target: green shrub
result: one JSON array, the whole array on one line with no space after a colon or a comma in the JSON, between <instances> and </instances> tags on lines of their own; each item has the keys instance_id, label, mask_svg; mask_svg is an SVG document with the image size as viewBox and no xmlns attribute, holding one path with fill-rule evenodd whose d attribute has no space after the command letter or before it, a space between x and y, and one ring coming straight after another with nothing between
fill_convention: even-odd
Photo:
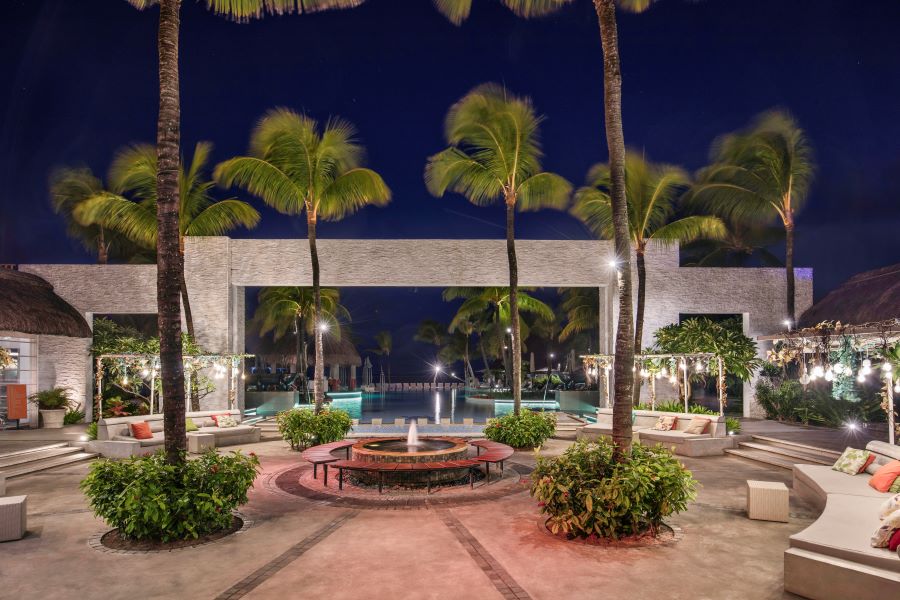
<instances>
[{"instance_id":1,"label":"green shrub","mask_svg":"<svg viewBox=\"0 0 900 600\"><path fill-rule=\"evenodd\" d=\"M87 427L86 431L86 435L89 441L93 441L97 439L98 431L98 422L91 422Z\"/></svg>"},{"instance_id":2,"label":"green shrub","mask_svg":"<svg viewBox=\"0 0 900 600\"><path fill-rule=\"evenodd\" d=\"M33 404L37 405L39 409L44 410L70 409L75 402L70 398L68 389L60 387L56 387L50 389L42 390L31 395L29 399Z\"/></svg>"},{"instance_id":3,"label":"green shrub","mask_svg":"<svg viewBox=\"0 0 900 600\"><path fill-rule=\"evenodd\" d=\"M613 460L613 442L602 438L596 442L578 441L559 457L550 458L538 457L537 465L531 476L531 495L537 499L542 513L548 515L546 524L552 533L562 532L571 537L591 538L596 536L615 539L625 536L647 533L656 534L664 518L686 509L687 505L695 496L696 483L691 474L669 451L660 446L650 447L634 443L629 461L618 463Z\"/></svg>"},{"instance_id":4,"label":"green shrub","mask_svg":"<svg viewBox=\"0 0 900 600\"><path fill-rule=\"evenodd\" d=\"M709 415L713 415L718 416L719 413L716 411L700 405L690 405L688 412L692 414Z\"/></svg>"},{"instance_id":5,"label":"green shrub","mask_svg":"<svg viewBox=\"0 0 900 600\"><path fill-rule=\"evenodd\" d=\"M850 421L872 422L885 420L886 416L880 405L881 401L877 394L864 394L861 400L853 400L845 398L834 398L828 388L809 385L805 391L798 381L788 380L777 386L761 381L756 386L756 399L765 412L767 419L833 427L839 427Z\"/></svg>"},{"instance_id":6,"label":"green shrub","mask_svg":"<svg viewBox=\"0 0 900 600\"><path fill-rule=\"evenodd\" d=\"M741 429L741 423L739 419L734 417L726 417L725 420L727 433L731 434L735 434L740 433Z\"/></svg>"},{"instance_id":7,"label":"green shrub","mask_svg":"<svg viewBox=\"0 0 900 600\"><path fill-rule=\"evenodd\" d=\"M646 403L639 404L636 408L640 410L652 410L662 412L667 412L684 413L684 404L674 401L668 401L666 402L657 403L655 408L651 408L651 405ZM708 408L701 405L694 404L689 406L688 412L693 414L712 415L718 415L717 411Z\"/></svg>"},{"instance_id":8,"label":"green shrub","mask_svg":"<svg viewBox=\"0 0 900 600\"><path fill-rule=\"evenodd\" d=\"M276 422L283 439L289 442L292 449L304 449L311 446L342 440L352 428L352 421L349 414L343 410L331 409L324 409L318 415L308 408L295 408L279 413L276 417Z\"/></svg>"},{"instance_id":9,"label":"green shrub","mask_svg":"<svg viewBox=\"0 0 900 600\"><path fill-rule=\"evenodd\" d=\"M484 430L484 434L488 439L509 445L515 448L538 448L555 433L556 421L556 413L544 412L535 412L528 410L522 410L518 416L513 413L489 420Z\"/></svg>"},{"instance_id":10,"label":"green shrub","mask_svg":"<svg viewBox=\"0 0 900 600\"><path fill-rule=\"evenodd\" d=\"M230 527L232 520L232 510L247 502L247 493L257 475L259 462L255 454L244 455L236 451L222 456L212 450L197 458L175 465L166 464L164 452L119 461L101 460L92 464L88 475L80 485L96 515L128 538L166 541L193 538Z\"/></svg>"},{"instance_id":11,"label":"green shrub","mask_svg":"<svg viewBox=\"0 0 900 600\"><path fill-rule=\"evenodd\" d=\"M77 410L68 410L64 416L64 425L71 425L81 423L84 419L85 415L83 411Z\"/></svg>"}]
</instances>

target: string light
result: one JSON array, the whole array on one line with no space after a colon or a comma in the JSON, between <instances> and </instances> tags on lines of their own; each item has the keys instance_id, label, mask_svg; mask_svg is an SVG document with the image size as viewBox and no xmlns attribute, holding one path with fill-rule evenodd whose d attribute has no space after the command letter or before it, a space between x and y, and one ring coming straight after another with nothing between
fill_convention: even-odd
<instances>
[{"instance_id":1,"label":"string light","mask_svg":"<svg viewBox=\"0 0 900 600\"><path fill-rule=\"evenodd\" d=\"M888 362L884 362L881 366L881 370L886 373L887 373L891 372L893 368L891 364Z\"/></svg>"}]
</instances>

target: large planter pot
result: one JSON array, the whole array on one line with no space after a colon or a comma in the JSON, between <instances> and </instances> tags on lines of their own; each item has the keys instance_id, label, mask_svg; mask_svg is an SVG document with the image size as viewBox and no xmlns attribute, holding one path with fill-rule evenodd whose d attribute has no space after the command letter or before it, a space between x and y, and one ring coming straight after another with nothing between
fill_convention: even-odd
<instances>
[{"instance_id":1,"label":"large planter pot","mask_svg":"<svg viewBox=\"0 0 900 600\"><path fill-rule=\"evenodd\" d=\"M66 409L55 409L49 410L41 409L39 410L43 428L62 428L64 423L64 418L66 413Z\"/></svg>"}]
</instances>

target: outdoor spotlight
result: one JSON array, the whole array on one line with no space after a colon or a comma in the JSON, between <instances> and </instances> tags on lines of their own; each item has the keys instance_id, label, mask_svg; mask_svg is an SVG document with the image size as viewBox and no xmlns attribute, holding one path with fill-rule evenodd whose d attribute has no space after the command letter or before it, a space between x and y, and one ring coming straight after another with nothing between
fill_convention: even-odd
<instances>
[{"instance_id":1,"label":"outdoor spotlight","mask_svg":"<svg viewBox=\"0 0 900 600\"><path fill-rule=\"evenodd\" d=\"M434 368L435 372L437 373L441 372L441 365L435 365Z\"/></svg>"},{"instance_id":2,"label":"outdoor spotlight","mask_svg":"<svg viewBox=\"0 0 900 600\"><path fill-rule=\"evenodd\" d=\"M854 422L850 422L846 423L846 426L849 430L854 431L858 428L857 424Z\"/></svg>"},{"instance_id":3,"label":"outdoor spotlight","mask_svg":"<svg viewBox=\"0 0 900 600\"><path fill-rule=\"evenodd\" d=\"M618 261L615 259L610 259L608 263L609 267L613 269L617 269L618 267Z\"/></svg>"},{"instance_id":4,"label":"outdoor spotlight","mask_svg":"<svg viewBox=\"0 0 900 600\"><path fill-rule=\"evenodd\" d=\"M789 330L791 327L792 323L790 319L785 319L783 322L783 323Z\"/></svg>"},{"instance_id":5,"label":"outdoor spotlight","mask_svg":"<svg viewBox=\"0 0 900 600\"><path fill-rule=\"evenodd\" d=\"M329 330L329 326L327 322L324 321L320 322L319 327L318 327L321 332L326 332Z\"/></svg>"},{"instance_id":6,"label":"outdoor spotlight","mask_svg":"<svg viewBox=\"0 0 900 600\"><path fill-rule=\"evenodd\" d=\"M550 353L550 355L549 355L551 359L554 358L555 358L555 354L554 353Z\"/></svg>"},{"instance_id":7,"label":"outdoor spotlight","mask_svg":"<svg viewBox=\"0 0 900 600\"><path fill-rule=\"evenodd\" d=\"M507 327L506 330L507 333L510 334L512 333L512 329L511 327Z\"/></svg>"}]
</instances>

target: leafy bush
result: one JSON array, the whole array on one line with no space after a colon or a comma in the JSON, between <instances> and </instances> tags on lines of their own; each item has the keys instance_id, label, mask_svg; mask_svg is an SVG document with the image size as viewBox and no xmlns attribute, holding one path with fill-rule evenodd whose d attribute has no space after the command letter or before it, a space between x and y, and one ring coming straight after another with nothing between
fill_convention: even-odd
<instances>
[{"instance_id":1,"label":"leafy bush","mask_svg":"<svg viewBox=\"0 0 900 600\"><path fill-rule=\"evenodd\" d=\"M42 390L31 395L29 399L32 403L37 405L41 410L50 410L69 409L74 405L74 401L70 398L68 389L60 387L56 387L50 389Z\"/></svg>"},{"instance_id":2,"label":"leafy bush","mask_svg":"<svg viewBox=\"0 0 900 600\"><path fill-rule=\"evenodd\" d=\"M84 420L85 412L78 410L68 410L64 416L64 425L71 425L80 423Z\"/></svg>"},{"instance_id":3,"label":"leafy bush","mask_svg":"<svg viewBox=\"0 0 900 600\"><path fill-rule=\"evenodd\" d=\"M101 460L92 464L88 475L80 484L95 514L127 538L167 541L192 538L230 527L232 520L232 510L247 502L247 493L257 475L259 461L253 453L246 455L236 452L221 456L212 450L197 458L175 465L166 464L164 452L119 461Z\"/></svg>"},{"instance_id":4,"label":"leafy bush","mask_svg":"<svg viewBox=\"0 0 900 600\"><path fill-rule=\"evenodd\" d=\"M331 409L324 409L318 415L308 408L296 408L276 414L276 422L283 439L289 442L292 449L299 450L315 445L342 440L352 428L352 421L349 414L343 410Z\"/></svg>"},{"instance_id":5,"label":"leafy bush","mask_svg":"<svg viewBox=\"0 0 900 600\"><path fill-rule=\"evenodd\" d=\"M544 412L535 412L528 410L522 410L518 416L512 413L490 420L484 430L484 434L488 439L509 445L515 448L538 448L555 433L556 421L556 413Z\"/></svg>"},{"instance_id":6,"label":"leafy bush","mask_svg":"<svg viewBox=\"0 0 900 600\"><path fill-rule=\"evenodd\" d=\"M636 408L640 410L651 410L663 412L667 412L684 413L684 407L682 403L673 401L656 403L656 408L651 408L651 405L646 403L639 404ZM718 412L703 406L694 404L689 406L688 412L693 414L712 415L718 415Z\"/></svg>"},{"instance_id":7,"label":"leafy bush","mask_svg":"<svg viewBox=\"0 0 900 600\"><path fill-rule=\"evenodd\" d=\"M867 422L885 420L885 413L881 410L878 396L865 397L858 401L833 397L828 389L809 386L805 391L798 381L788 380L776 386L764 381L758 383L756 389L756 399L765 412L767 418L782 421L838 427L849 421L862 421Z\"/></svg>"},{"instance_id":8,"label":"leafy bush","mask_svg":"<svg viewBox=\"0 0 900 600\"><path fill-rule=\"evenodd\" d=\"M548 515L546 524L552 533L562 532L571 537L591 538L597 536L614 539L648 532L655 535L664 518L686 509L687 505L695 496L696 483L691 474L669 451L660 446L650 447L634 443L629 460L618 464L613 459L613 442L602 438L595 442L578 441L559 457L552 458L538 457L537 465L531 476L531 494L538 500L542 513Z\"/></svg>"},{"instance_id":9,"label":"leafy bush","mask_svg":"<svg viewBox=\"0 0 900 600\"><path fill-rule=\"evenodd\" d=\"M86 435L89 441L93 441L97 439L98 431L98 423L95 421L88 424L86 431Z\"/></svg>"},{"instance_id":10,"label":"leafy bush","mask_svg":"<svg viewBox=\"0 0 900 600\"><path fill-rule=\"evenodd\" d=\"M726 417L725 420L727 433L731 434L731 433L735 434L740 433L741 429L741 423L739 419L734 417Z\"/></svg>"}]
</instances>

